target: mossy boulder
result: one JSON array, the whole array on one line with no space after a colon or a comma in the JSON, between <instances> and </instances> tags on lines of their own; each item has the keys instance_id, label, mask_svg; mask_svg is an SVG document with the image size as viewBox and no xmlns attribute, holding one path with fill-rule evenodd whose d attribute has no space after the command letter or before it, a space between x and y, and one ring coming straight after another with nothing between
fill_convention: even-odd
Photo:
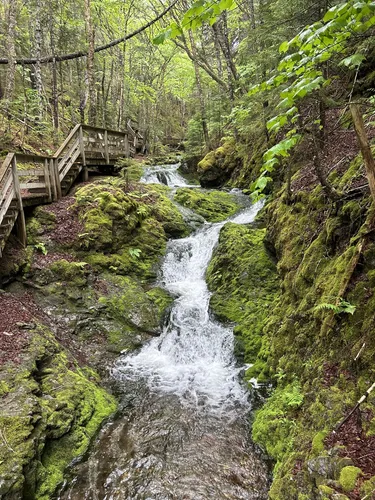
<instances>
[{"instance_id":1,"label":"mossy boulder","mask_svg":"<svg viewBox=\"0 0 375 500\"><path fill-rule=\"evenodd\" d=\"M360 468L353 466L347 466L342 469L340 474L339 483L345 492L349 492L353 490L355 488L357 481L358 478L361 474L362 473Z\"/></svg>"},{"instance_id":2,"label":"mossy boulder","mask_svg":"<svg viewBox=\"0 0 375 500\"><path fill-rule=\"evenodd\" d=\"M49 330L38 325L34 330L28 332L31 339L29 346L24 349L19 366L9 363L1 368L0 375L3 390L0 414L0 426L4 445L0 449L0 495L4 498L21 498L26 491L28 498L50 499L58 485L62 483L65 469L72 461L86 452L91 439L98 431L104 420L110 416L116 409L115 399L98 385L98 376L94 371L81 369L77 365L58 344Z\"/></svg>"},{"instance_id":3,"label":"mossy boulder","mask_svg":"<svg viewBox=\"0 0 375 500\"><path fill-rule=\"evenodd\" d=\"M265 230L232 223L228 223L221 229L218 245L215 250L207 271L207 280L209 288L213 293L210 302L211 308L221 320L238 323L234 331L241 351L246 363L254 363L260 347L263 327L272 309L274 301L278 294L279 282L274 261L268 253L264 245Z\"/></svg>"},{"instance_id":4,"label":"mossy boulder","mask_svg":"<svg viewBox=\"0 0 375 500\"><path fill-rule=\"evenodd\" d=\"M224 140L221 146L215 150L208 153L198 164L197 170L200 183L201 183L202 187L219 187L225 184L230 178L233 171L238 165L239 161L239 157L236 151L236 144L234 138L229 138Z\"/></svg>"},{"instance_id":5,"label":"mossy boulder","mask_svg":"<svg viewBox=\"0 0 375 500\"><path fill-rule=\"evenodd\" d=\"M203 217L210 222L220 222L235 214L241 207L238 203L233 195L222 191L212 191L206 192L191 188L179 188L176 192L174 199L180 204L195 211L199 215Z\"/></svg>"},{"instance_id":6,"label":"mossy boulder","mask_svg":"<svg viewBox=\"0 0 375 500\"><path fill-rule=\"evenodd\" d=\"M103 296L99 298L99 302L105 309L108 316L115 319L120 328L114 328L108 333L108 337L111 344L111 349L115 348L118 352L124 349L130 349L138 346L140 342L139 335L147 334L150 335L157 335L161 333L160 327L167 309L174 300L167 292L160 288L151 289L147 293L139 283L130 277L120 276L111 276L107 275L107 282L115 286L108 295Z\"/></svg>"}]
</instances>

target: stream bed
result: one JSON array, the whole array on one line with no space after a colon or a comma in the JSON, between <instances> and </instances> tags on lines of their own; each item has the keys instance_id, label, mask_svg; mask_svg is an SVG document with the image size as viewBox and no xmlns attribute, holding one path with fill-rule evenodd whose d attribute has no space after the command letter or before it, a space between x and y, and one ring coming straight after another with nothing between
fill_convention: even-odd
<instances>
[{"instance_id":1,"label":"stream bed","mask_svg":"<svg viewBox=\"0 0 375 500\"><path fill-rule=\"evenodd\" d=\"M234 338L232 329L217 322L209 312L210 295L205 280L205 272L225 222L212 224L205 223L189 237L170 241L160 271L159 284L169 291L175 298L161 336L153 339L136 352L121 356L111 371L121 400L121 410L116 419L104 427L86 460L76 465L58 498L75 500L88 499L97 500L124 499L135 500L266 499L269 482L268 470L263 456L250 440L249 417L251 410L250 395L240 377L241 368L233 355ZM186 181L178 173L176 166L149 168L142 181L163 183L173 187L187 186ZM253 221L260 207L254 204L229 220L244 225Z\"/></svg>"}]
</instances>

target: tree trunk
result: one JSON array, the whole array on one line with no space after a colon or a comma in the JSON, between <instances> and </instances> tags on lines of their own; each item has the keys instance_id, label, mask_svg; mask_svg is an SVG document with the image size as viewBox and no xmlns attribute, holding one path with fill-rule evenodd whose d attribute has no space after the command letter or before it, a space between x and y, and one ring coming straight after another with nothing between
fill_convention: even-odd
<instances>
[{"instance_id":1,"label":"tree trunk","mask_svg":"<svg viewBox=\"0 0 375 500\"><path fill-rule=\"evenodd\" d=\"M192 36L191 32L189 30L189 35L192 49L193 59L194 66L197 86L199 101L200 105L201 119L202 126L204 138L205 143L207 151L211 150L208 129L207 122L205 105L203 91L200 78L199 67L196 61L195 46Z\"/></svg>"},{"instance_id":2,"label":"tree trunk","mask_svg":"<svg viewBox=\"0 0 375 500\"><path fill-rule=\"evenodd\" d=\"M367 135L362 114L358 105L356 104L350 104L350 110L352 115L354 126L356 133L359 145L363 158L371 194L374 202L375 202L375 163L370 144Z\"/></svg>"},{"instance_id":3,"label":"tree trunk","mask_svg":"<svg viewBox=\"0 0 375 500\"><path fill-rule=\"evenodd\" d=\"M35 87L37 92L38 108L38 114L37 118L39 125L43 118L43 85L42 80L41 65L40 61L42 48L42 38L41 15L41 4L40 0L37 0L36 4L35 19L35 56L37 61L34 67L35 81Z\"/></svg>"},{"instance_id":4,"label":"tree trunk","mask_svg":"<svg viewBox=\"0 0 375 500\"><path fill-rule=\"evenodd\" d=\"M10 119L10 115L9 113L11 101L14 93L16 69L16 50L15 46L16 30L17 0L8 0L7 21L8 27L7 31L6 46L9 62L7 70L5 87L4 91L5 107L5 113Z\"/></svg>"},{"instance_id":5,"label":"tree trunk","mask_svg":"<svg viewBox=\"0 0 375 500\"><path fill-rule=\"evenodd\" d=\"M92 20L91 11L91 0L85 0L85 20L88 45L87 68L87 97L89 107L88 114L88 120L89 124L95 125L96 117L96 100L95 83L94 66L95 44L95 31Z\"/></svg>"},{"instance_id":6,"label":"tree trunk","mask_svg":"<svg viewBox=\"0 0 375 500\"><path fill-rule=\"evenodd\" d=\"M249 0L250 19L251 28L254 29L256 28L255 17L254 0Z\"/></svg>"},{"instance_id":7,"label":"tree trunk","mask_svg":"<svg viewBox=\"0 0 375 500\"><path fill-rule=\"evenodd\" d=\"M54 58L52 65L52 108L53 126L55 131L58 131L59 127L59 120L58 97L58 91L57 72L56 61ZM55 54L55 47L54 28L53 19L51 15L50 26L50 41L52 53Z\"/></svg>"}]
</instances>

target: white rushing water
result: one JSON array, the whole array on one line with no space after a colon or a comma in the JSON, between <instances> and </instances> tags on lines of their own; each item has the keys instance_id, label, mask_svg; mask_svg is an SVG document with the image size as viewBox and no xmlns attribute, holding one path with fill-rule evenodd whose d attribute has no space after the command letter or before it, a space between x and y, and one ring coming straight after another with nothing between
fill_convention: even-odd
<instances>
[{"instance_id":1,"label":"white rushing water","mask_svg":"<svg viewBox=\"0 0 375 500\"><path fill-rule=\"evenodd\" d=\"M183 177L179 174L178 170L180 166L180 163L170 165L162 165L154 166L146 168L143 176L140 181L147 184L163 184L173 188L174 187L198 187L195 185L188 185Z\"/></svg>"},{"instance_id":2,"label":"white rushing water","mask_svg":"<svg viewBox=\"0 0 375 500\"><path fill-rule=\"evenodd\" d=\"M136 380L143 377L151 390L160 391L177 395L182 403L216 411L220 411L236 404L246 404L247 394L238 377L239 370L233 352L234 337L232 329L224 326L213 319L209 313L210 294L205 281L205 273L221 230L225 222L213 224L206 224L192 235L181 240L173 240L169 243L161 274L161 285L177 297L172 307L170 318L160 338L156 338L142 348L139 353L121 358L115 367L115 375L122 379ZM244 224L252 222L260 208L260 204L256 204L230 219L233 223Z\"/></svg>"}]
</instances>

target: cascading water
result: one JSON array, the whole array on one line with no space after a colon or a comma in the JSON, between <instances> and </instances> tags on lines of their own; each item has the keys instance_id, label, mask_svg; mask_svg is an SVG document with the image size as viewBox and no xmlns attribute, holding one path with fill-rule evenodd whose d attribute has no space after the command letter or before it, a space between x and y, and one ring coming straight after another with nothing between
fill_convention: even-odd
<instances>
[{"instance_id":1,"label":"cascading water","mask_svg":"<svg viewBox=\"0 0 375 500\"><path fill-rule=\"evenodd\" d=\"M178 171L180 163L170 165L163 165L151 167L146 168L143 176L140 181L149 184L163 184L173 188L174 187L189 187L185 180Z\"/></svg>"},{"instance_id":2,"label":"cascading water","mask_svg":"<svg viewBox=\"0 0 375 500\"><path fill-rule=\"evenodd\" d=\"M125 382L129 379L136 380L142 376L151 390L159 390L177 395L182 403L196 407L201 407L204 411L227 412L238 405L246 405L248 395L238 379L238 370L233 353L233 330L225 327L210 317L209 310L210 295L204 278L206 269L211 258L213 249L217 242L220 230L224 223L205 225L190 237L179 240L173 240L169 243L162 270L161 285L177 297L172 308L169 320L160 338L154 339L137 354L120 359L114 371L115 375ZM253 221L260 207L255 205L231 220L235 222L246 223Z\"/></svg>"},{"instance_id":3,"label":"cascading water","mask_svg":"<svg viewBox=\"0 0 375 500\"><path fill-rule=\"evenodd\" d=\"M239 379L239 369L233 354L233 331L214 320L209 313L210 294L204 279L206 269L224 223L204 225L188 238L170 241L161 271L160 283L176 297L161 337L153 339L136 354L125 355L119 359L113 370L113 376L118 382L123 398L124 415L103 430L88 460L78 465L74 479L59 498L73 499L181 500L234 499L262 500L267 498L268 475L266 466L259 453L249 439L249 395ZM251 223L260 207L256 204L230 220L236 223Z\"/></svg>"}]
</instances>

